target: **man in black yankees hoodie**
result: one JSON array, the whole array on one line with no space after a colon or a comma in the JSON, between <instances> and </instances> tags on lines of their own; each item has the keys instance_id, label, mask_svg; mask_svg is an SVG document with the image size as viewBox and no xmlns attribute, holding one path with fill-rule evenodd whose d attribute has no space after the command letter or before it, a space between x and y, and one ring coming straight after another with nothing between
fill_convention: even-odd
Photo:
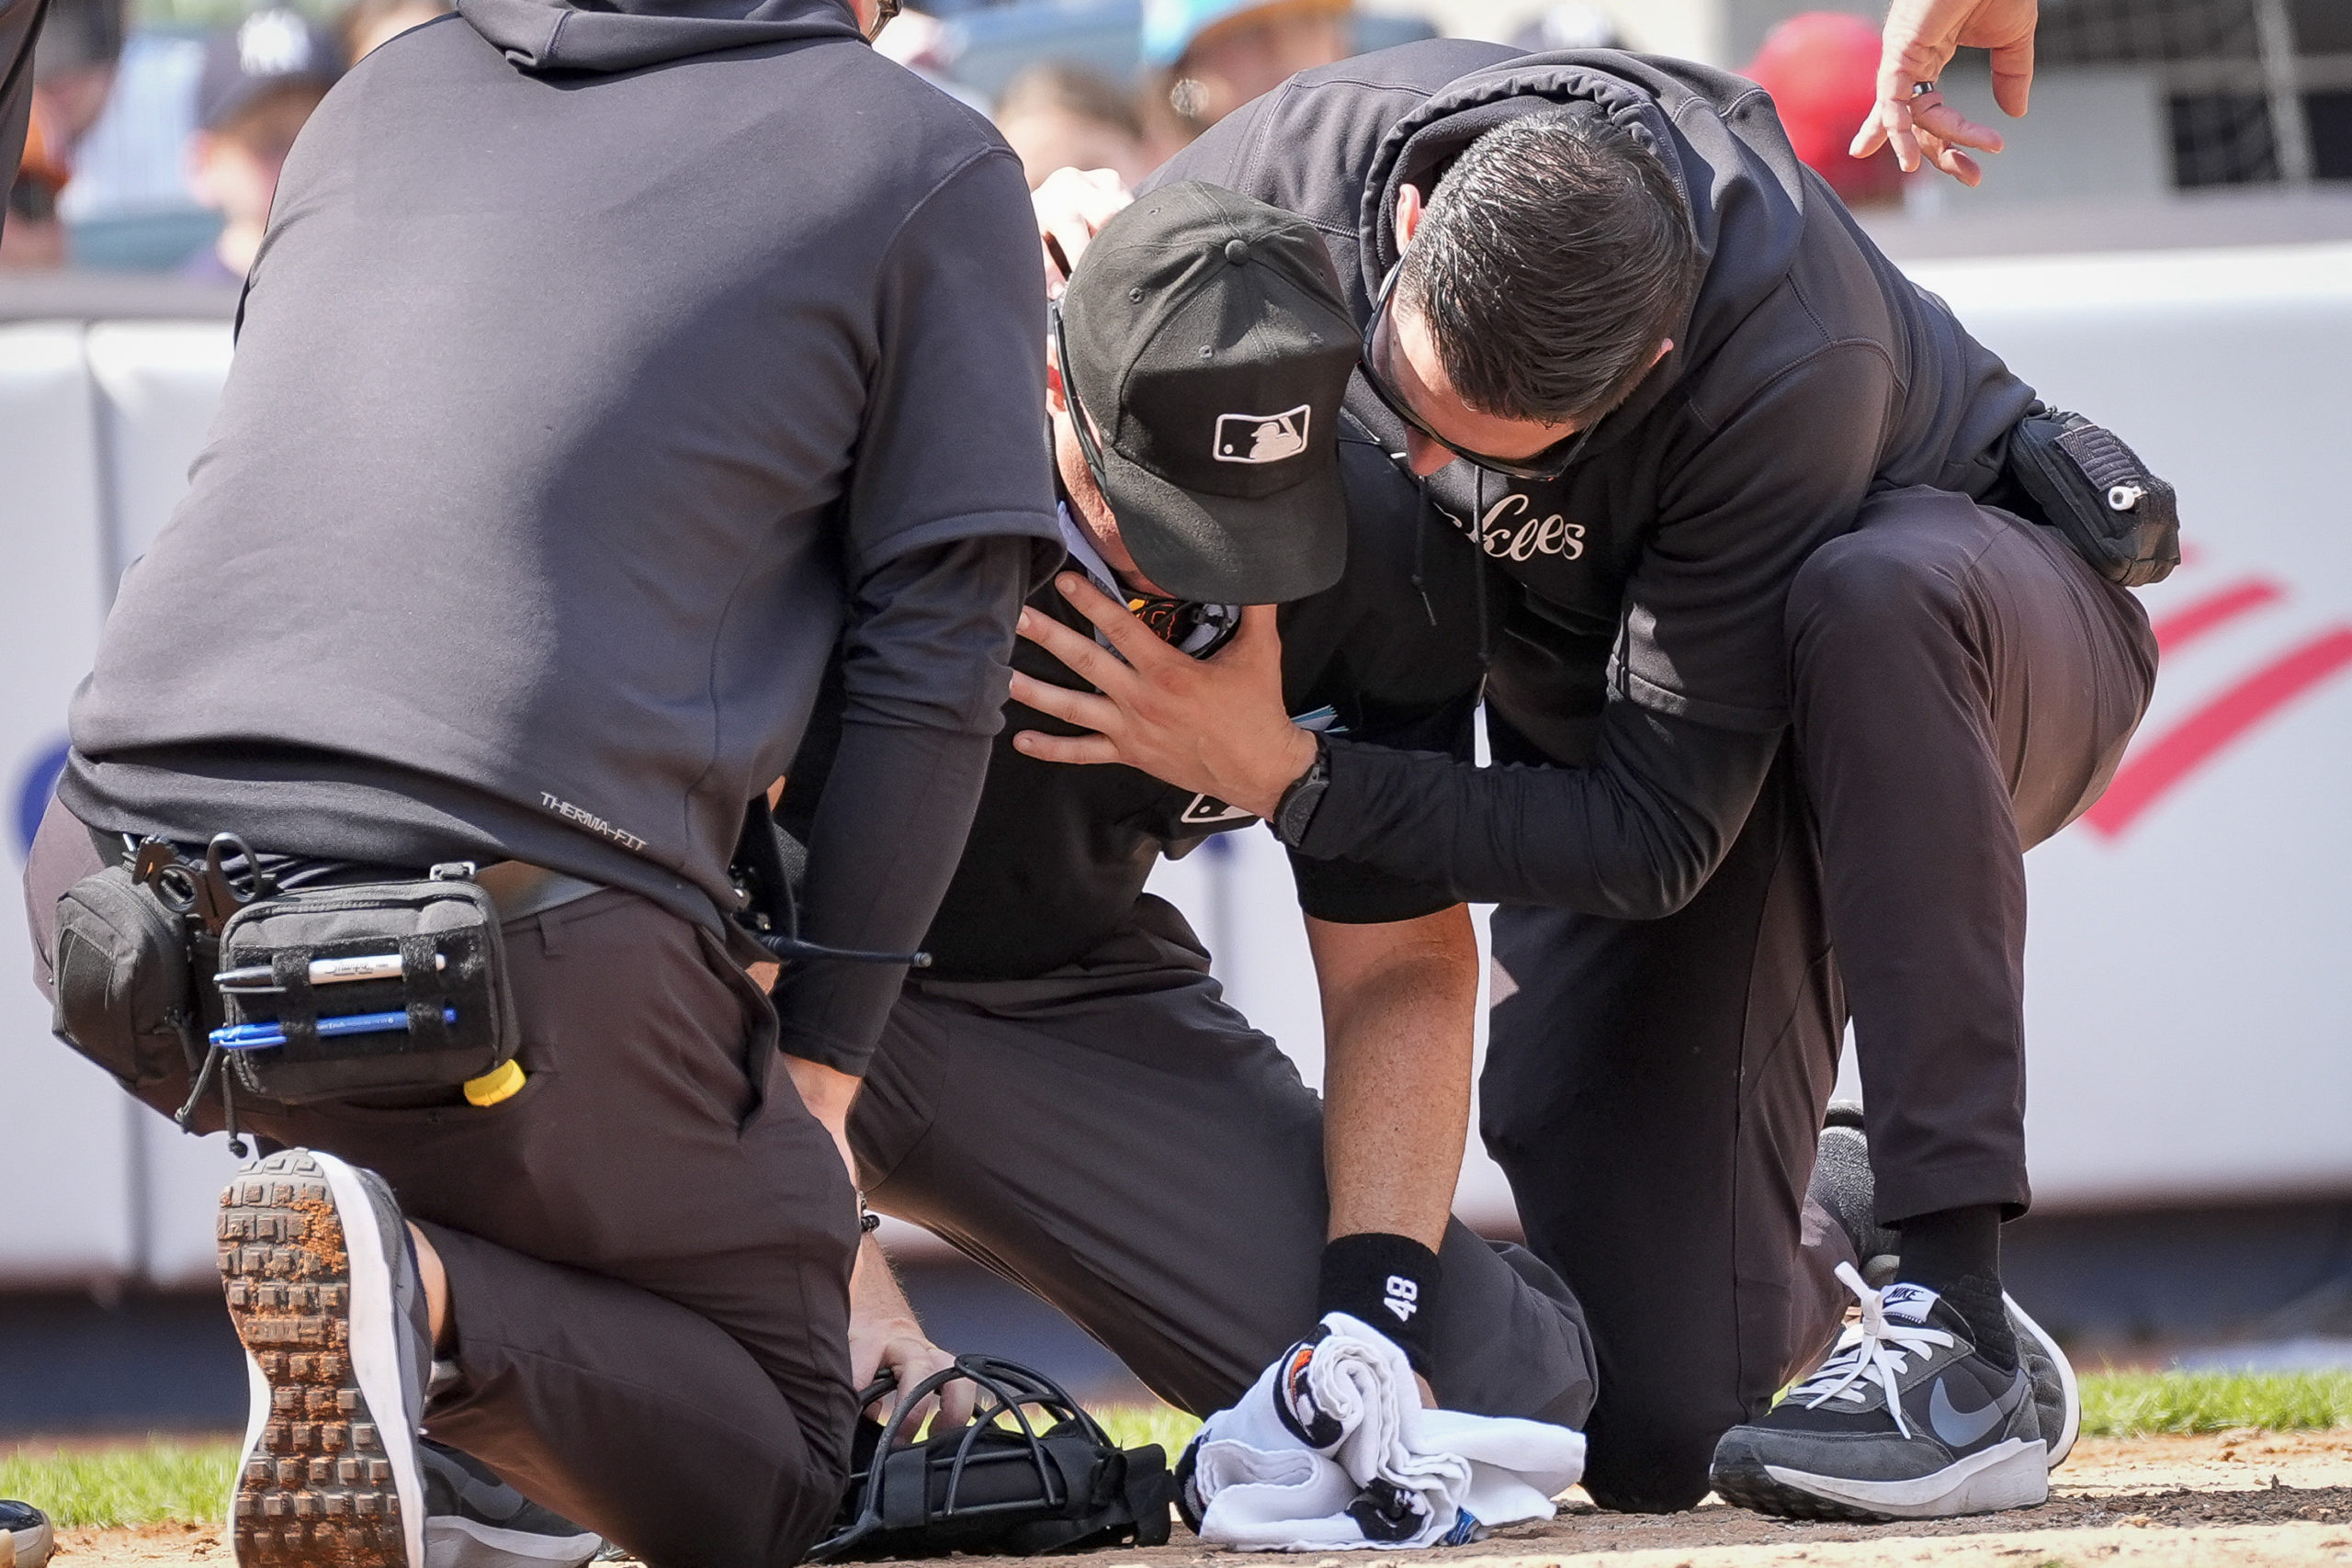
<instances>
[{"instance_id":1,"label":"man in black yankees hoodie","mask_svg":"<svg viewBox=\"0 0 2352 1568\"><path fill-rule=\"evenodd\" d=\"M1603 51L1518 58L1480 43L1440 40L1306 73L1227 120L1154 176L1220 183L1310 217L1338 259L1367 339L1348 406L1394 454L1393 472L1516 580L1487 692L1496 767L1376 750L1283 728L1261 678L1264 612L1218 661L1144 663L1090 699L1015 678L1015 698L1099 731L1091 739L1019 739L1033 756L1130 763L1264 815L1294 847L1497 899L1495 1008L1482 1133L1511 1179L1530 1240L1589 1308L1601 1371L1587 1484L1606 1506L1679 1509L1715 1488L1780 1513L1918 1517L2037 1503L2075 1429L2070 1372L2000 1289L1997 1225L2024 1210L2021 855L2098 798L2145 705L2155 661L2143 611L2027 507L2007 473L2010 441L2034 394L1881 255L1791 149L1760 88L1699 65ZM1800 1207L1849 1016L1866 1084L1875 1214L1900 1267L1822 1373L1769 1408L1804 1359Z\"/></svg>"}]
</instances>

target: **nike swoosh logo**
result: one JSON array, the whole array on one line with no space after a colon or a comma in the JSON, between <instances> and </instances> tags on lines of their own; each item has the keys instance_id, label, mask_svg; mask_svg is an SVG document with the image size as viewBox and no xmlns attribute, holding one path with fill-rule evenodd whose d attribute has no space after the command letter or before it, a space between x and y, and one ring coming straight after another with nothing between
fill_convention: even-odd
<instances>
[{"instance_id":1,"label":"nike swoosh logo","mask_svg":"<svg viewBox=\"0 0 2352 1568\"><path fill-rule=\"evenodd\" d=\"M1928 1413L1930 1426L1939 1438L1954 1449L1965 1448L1982 1438L2008 1413L1998 1398L1974 1412L1962 1413L1951 1402L1945 1379L1939 1377L1931 1392Z\"/></svg>"}]
</instances>

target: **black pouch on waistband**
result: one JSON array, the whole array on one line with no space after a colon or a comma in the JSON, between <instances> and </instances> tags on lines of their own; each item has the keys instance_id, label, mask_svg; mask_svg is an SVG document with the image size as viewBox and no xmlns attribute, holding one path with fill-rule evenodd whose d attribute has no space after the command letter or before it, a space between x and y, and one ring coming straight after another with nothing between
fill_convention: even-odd
<instances>
[{"instance_id":1,"label":"black pouch on waistband","mask_svg":"<svg viewBox=\"0 0 2352 1568\"><path fill-rule=\"evenodd\" d=\"M2012 431L2005 476L2030 497L2046 523L2057 528L2072 547L2110 581L2132 589L2162 581L2179 563L2178 520L2175 488L2152 473L2120 438L2083 416L2036 404Z\"/></svg>"},{"instance_id":2,"label":"black pouch on waistband","mask_svg":"<svg viewBox=\"0 0 2352 1568\"><path fill-rule=\"evenodd\" d=\"M227 1059L240 1087L253 1095L288 1104L458 1086L487 1075L514 1056L520 1034L507 983L500 917L488 891L467 876L425 880L348 885L283 892L238 910L221 931L219 982L225 1010ZM385 969L381 977L335 980L327 976L355 965ZM283 1034L283 1044L245 1044L274 1031ZM365 1032L337 1032L337 1022L368 1022Z\"/></svg>"},{"instance_id":3,"label":"black pouch on waistband","mask_svg":"<svg viewBox=\"0 0 2352 1568\"><path fill-rule=\"evenodd\" d=\"M61 1040L112 1075L134 1094L153 1087L182 1069L196 1071L200 1026L189 945L179 918L119 864L85 878L60 897L55 926L53 1031Z\"/></svg>"}]
</instances>

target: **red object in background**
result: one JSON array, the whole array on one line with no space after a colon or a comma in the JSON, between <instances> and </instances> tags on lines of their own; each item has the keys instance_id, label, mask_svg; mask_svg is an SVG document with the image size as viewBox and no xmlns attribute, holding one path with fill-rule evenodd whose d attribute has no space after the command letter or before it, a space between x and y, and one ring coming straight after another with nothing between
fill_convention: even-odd
<instances>
[{"instance_id":1,"label":"red object in background","mask_svg":"<svg viewBox=\"0 0 2352 1568\"><path fill-rule=\"evenodd\" d=\"M1883 204L1900 200L1902 175L1892 149L1883 148L1866 160L1847 155L1853 138L1872 107L1882 43L1877 28L1860 17L1836 12L1809 12L1792 17L1771 29L1756 58L1740 73L1769 91L1798 158L1821 175L1849 207Z\"/></svg>"}]
</instances>

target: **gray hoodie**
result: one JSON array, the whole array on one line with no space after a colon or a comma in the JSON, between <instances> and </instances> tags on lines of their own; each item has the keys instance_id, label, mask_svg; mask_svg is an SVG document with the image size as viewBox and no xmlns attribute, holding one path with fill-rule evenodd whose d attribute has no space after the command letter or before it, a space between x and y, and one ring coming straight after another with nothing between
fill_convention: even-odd
<instances>
[{"instance_id":1,"label":"gray hoodie","mask_svg":"<svg viewBox=\"0 0 2352 1568\"><path fill-rule=\"evenodd\" d=\"M72 716L74 751L61 795L85 822L196 841L230 828L265 850L403 866L509 855L645 894L713 927L734 899L726 867L749 801L786 772L830 655L844 649L851 722L880 734L850 793L913 816L834 834L827 867L862 883L809 919L819 939L911 942L953 866L1004 694L1011 627L1035 540L1056 539L1042 414L1043 279L1020 165L983 119L868 48L842 0L469 0L371 54L330 93L291 153L243 306L236 362L186 501L124 584Z\"/></svg>"},{"instance_id":2,"label":"gray hoodie","mask_svg":"<svg viewBox=\"0 0 2352 1568\"><path fill-rule=\"evenodd\" d=\"M1365 856L1401 874L1447 874L1464 896L1558 903L1615 914L1655 914L1689 896L1735 834L1788 714L1782 608L1794 570L1823 541L1847 531L1873 489L1926 483L1982 496L1996 479L2008 433L2033 393L1879 254L1826 187L1795 158L1761 87L1686 62L1600 50L1521 57L1490 44L1442 40L1406 46L1306 73L1227 118L1154 176L1218 182L1306 216L1322 229L1362 316L1397 254L1393 214L1400 184L1429 187L1473 139L1512 117L1586 104L1657 152L1684 192L1707 273L1673 350L1590 434L1579 461L1556 482L1509 480L1458 461L1427 481L1429 498L1518 585L1497 637L1488 703L1542 757L1597 764L1542 781L1466 778L1346 747L1306 847L1317 854ZM1358 380L1348 407L1400 452L1403 428ZM1525 833L1470 829L1482 808L1523 818ZM1454 851L1469 840L1501 847L1490 864L1464 865ZM1509 793L1477 807L1471 790Z\"/></svg>"}]
</instances>

